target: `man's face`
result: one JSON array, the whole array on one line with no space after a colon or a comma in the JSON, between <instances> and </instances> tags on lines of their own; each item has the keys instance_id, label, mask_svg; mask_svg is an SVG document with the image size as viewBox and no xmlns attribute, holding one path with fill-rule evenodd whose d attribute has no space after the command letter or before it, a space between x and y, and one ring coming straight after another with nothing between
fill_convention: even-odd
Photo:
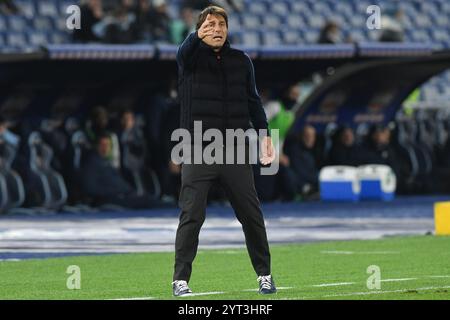
<instances>
[{"instance_id":1,"label":"man's face","mask_svg":"<svg viewBox=\"0 0 450 320\"><path fill-rule=\"evenodd\" d=\"M207 19L206 22L209 26L213 28L213 36L206 36L203 40L205 43L215 49L221 48L224 44L227 38L227 33L228 31L225 19L222 16L210 14Z\"/></svg>"},{"instance_id":2,"label":"man's face","mask_svg":"<svg viewBox=\"0 0 450 320\"><path fill-rule=\"evenodd\" d=\"M343 145L348 146L348 147L353 145L354 143L354 135L352 130L350 129L345 129L342 134L341 137L341 141Z\"/></svg>"},{"instance_id":3,"label":"man's face","mask_svg":"<svg viewBox=\"0 0 450 320\"><path fill-rule=\"evenodd\" d=\"M98 154L103 158L105 158L109 155L111 148L111 143L109 138L103 137L105 138L101 138L98 142L97 149Z\"/></svg>"},{"instance_id":4,"label":"man's face","mask_svg":"<svg viewBox=\"0 0 450 320\"><path fill-rule=\"evenodd\" d=\"M135 124L135 121L134 114L130 112L125 112L127 113L124 113L121 120L122 120L122 128L125 130L129 130L133 128Z\"/></svg>"},{"instance_id":5,"label":"man's face","mask_svg":"<svg viewBox=\"0 0 450 320\"><path fill-rule=\"evenodd\" d=\"M316 131L313 126L308 126L304 128L302 137L303 143L305 146L305 147L309 148L309 149L314 147L316 140Z\"/></svg>"}]
</instances>

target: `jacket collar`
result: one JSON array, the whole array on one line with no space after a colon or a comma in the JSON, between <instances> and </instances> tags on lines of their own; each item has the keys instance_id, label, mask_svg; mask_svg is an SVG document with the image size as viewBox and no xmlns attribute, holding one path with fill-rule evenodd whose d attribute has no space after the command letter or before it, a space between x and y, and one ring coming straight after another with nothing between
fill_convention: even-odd
<instances>
[{"instance_id":1,"label":"jacket collar","mask_svg":"<svg viewBox=\"0 0 450 320\"><path fill-rule=\"evenodd\" d=\"M228 38L227 38L224 44L219 52L222 55L227 53L231 47ZM215 55L217 54L210 46L205 43L206 42L201 41L200 46L202 49L207 50L210 54Z\"/></svg>"}]
</instances>

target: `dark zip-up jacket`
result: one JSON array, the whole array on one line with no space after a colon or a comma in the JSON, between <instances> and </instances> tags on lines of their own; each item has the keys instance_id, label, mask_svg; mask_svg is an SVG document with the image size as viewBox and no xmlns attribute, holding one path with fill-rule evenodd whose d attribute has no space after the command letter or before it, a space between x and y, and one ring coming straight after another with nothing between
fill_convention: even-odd
<instances>
[{"instance_id":1,"label":"dark zip-up jacket","mask_svg":"<svg viewBox=\"0 0 450 320\"><path fill-rule=\"evenodd\" d=\"M224 134L226 129L241 129L245 130L253 126L256 130L268 128L267 119L255 83L255 78L253 65L249 57L242 51L232 48L227 40L220 51L216 52L199 38L197 32L190 34L180 46L177 55L177 60L179 72L179 88L181 108L181 114L180 125L193 133L194 121L202 121L202 131L212 128L220 129Z\"/></svg>"}]
</instances>

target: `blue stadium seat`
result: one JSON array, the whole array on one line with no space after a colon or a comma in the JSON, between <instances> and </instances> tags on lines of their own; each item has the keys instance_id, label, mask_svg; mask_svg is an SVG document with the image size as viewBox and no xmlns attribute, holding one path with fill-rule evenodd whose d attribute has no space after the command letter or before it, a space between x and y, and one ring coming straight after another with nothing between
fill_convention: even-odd
<instances>
[{"instance_id":1,"label":"blue stadium seat","mask_svg":"<svg viewBox=\"0 0 450 320\"><path fill-rule=\"evenodd\" d=\"M318 29L308 28L304 28L306 29L302 30L302 37L305 41L307 43L317 43L317 42L319 38L320 32Z\"/></svg>"},{"instance_id":2,"label":"blue stadium seat","mask_svg":"<svg viewBox=\"0 0 450 320\"><path fill-rule=\"evenodd\" d=\"M274 29L278 29L280 28L282 24L282 20L278 15L272 14L265 14L262 19L262 23L265 28Z\"/></svg>"},{"instance_id":3,"label":"blue stadium seat","mask_svg":"<svg viewBox=\"0 0 450 320\"><path fill-rule=\"evenodd\" d=\"M246 45L247 46L257 46L261 45L261 39L258 32L251 31L247 31L242 33L242 44Z\"/></svg>"},{"instance_id":4,"label":"blue stadium seat","mask_svg":"<svg viewBox=\"0 0 450 320\"><path fill-rule=\"evenodd\" d=\"M443 42L445 43L450 42L450 35L448 30L442 29L435 29L431 30L432 39L436 42Z\"/></svg>"},{"instance_id":5,"label":"blue stadium seat","mask_svg":"<svg viewBox=\"0 0 450 320\"><path fill-rule=\"evenodd\" d=\"M70 37L69 34L62 32L54 32L50 34L50 36L49 43L54 44L60 44L67 43Z\"/></svg>"},{"instance_id":6,"label":"blue stadium seat","mask_svg":"<svg viewBox=\"0 0 450 320\"><path fill-rule=\"evenodd\" d=\"M283 1L272 1L270 5L269 13L270 12L276 14L280 16L287 16L289 13L289 8L288 3L287 3Z\"/></svg>"},{"instance_id":7,"label":"blue stadium seat","mask_svg":"<svg viewBox=\"0 0 450 320\"><path fill-rule=\"evenodd\" d=\"M27 41L24 33L16 32L9 32L7 35L7 45L11 47L24 47L27 45Z\"/></svg>"},{"instance_id":8,"label":"blue stadium seat","mask_svg":"<svg viewBox=\"0 0 450 320\"><path fill-rule=\"evenodd\" d=\"M263 31L261 35L263 42L264 45L269 46L276 46L282 44L283 42L279 32L275 31Z\"/></svg>"},{"instance_id":9,"label":"blue stadium seat","mask_svg":"<svg viewBox=\"0 0 450 320\"><path fill-rule=\"evenodd\" d=\"M22 16L9 16L8 19L8 30L14 31L17 32L23 32L27 27L29 23L28 22L26 18Z\"/></svg>"},{"instance_id":10,"label":"blue stadium seat","mask_svg":"<svg viewBox=\"0 0 450 320\"><path fill-rule=\"evenodd\" d=\"M297 14L293 13L295 14L290 14L290 15L286 17L286 24L289 28L294 29L300 30L306 26L304 19Z\"/></svg>"},{"instance_id":11,"label":"blue stadium seat","mask_svg":"<svg viewBox=\"0 0 450 320\"><path fill-rule=\"evenodd\" d=\"M290 8L291 6L291 12L294 13L300 13L306 15L307 15L311 12L311 8L304 2L298 1L294 1L296 2L292 2Z\"/></svg>"},{"instance_id":12,"label":"blue stadium seat","mask_svg":"<svg viewBox=\"0 0 450 320\"><path fill-rule=\"evenodd\" d=\"M53 23L53 19L46 17L38 16L33 19L33 24L34 28L39 30L46 31L50 31L54 29Z\"/></svg>"},{"instance_id":13,"label":"blue stadium seat","mask_svg":"<svg viewBox=\"0 0 450 320\"><path fill-rule=\"evenodd\" d=\"M251 1L253 2L249 2L247 6L249 13L260 15L263 15L267 13L268 11L268 9L265 3L266 2L258 1Z\"/></svg>"},{"instance_id":14,"label":"blue stadium seat","mask_svg":"<svg viewBox=\"0 0 450 320\"><path fill-rule=\"evenodd\" d=\"M289 29L282 32L282 39L284 44L292 45L299 44L303 42L302 33L297 30L296 30Z\"/></svg>"},{"instance_id":15,"label":"blue stadium seat","mask_svg":"<svg viewBox=\"0 0 450 320\"><path fill-rule=\"evenodd\" d=\"M66 14L67 7L74 4L79 4L74 2L73 0L59 0L61 1L57 1L57 9L58 9L60 14Z\"/></svg>"},{"instance_id":16,"label":"blue stadium seat","mask_svg":"<svg viewBox=\"0 0 450 320\"><path fill-rule=\"evenodd\" d=\"M23 13L23 15L29 18L33 17L36 13L34 2L29 0L16 0L15 2L20 9L21 13Z\"/></svg>"},{"instance_id":17,"label":"blue stadium seat","mask_svg":"<svg viewBox=\"0 0 450 320\"><path fill-rule=\"evenodd\" d=\"M0 16L0 30L7 30L7 24L6 17Z\"/></svg>"},{"instance_id":18,"label":"blue stadium seat","mask_svg":"<svg viewBox=\"0 0 450 320\"><path fill-rule=\"evenodd\" d=\"M37 6L39 14L43 16L56 17L60 14L58 7L55 1L47 0L41 0L37 2Z\"/></svg>"},{"instance_id":19,"label":"blue stadium seat","mask_svg":"<svg viewBox=\"0 0 450 320\"><path fill-rule=\"evenodd\" d=\"M6 47L7 43L6 42L6 37L4 33L2 32L0 32L0 48L2 47Z\"/></svg>"},{"instance_id":20,"label":"blue stadium seat","mask_svg":"<svg viewBox=\"0 0 450 320\"><path fill-rule=\"evenodd\" d=\"M260 19L257 15L251 14L253 15L246 14L241 20L244 27L249 30L255 30L261 28L261 23Z\"/></svg>"},{"instance_id":21,"label":"blue stadium seat","mask_svg":"<svg viewBox=\"0 0 450 320\"><path fill-rule=\"evenodd\" d=\"M327 22L324 17L319 14L315 13L307 16L306 19L307 23L310 28L316 28L321 29L326 23Z\"/></svg>"},{"instance_id":22,"label":"blue stadium seat","mask_svg":"<svg viewBox=\"0 0 450 320\"><path fill-rule=\"evenodd\" d=\"M229 31L237 31L242 30L242 28L239 17L238 15L230 15L228 18Z\"/></svg>"},{"instance_id":23,"label":"blue stadium seat","mask_svg":"<svg viewBox=\"0 0 450 320\"><path fill-rule=\"evenodd\" d=\"M47 35L45 33L37 31L27 32L28 44L35 46L43 46L49 43Z\"/></svg>"}]
</instances>

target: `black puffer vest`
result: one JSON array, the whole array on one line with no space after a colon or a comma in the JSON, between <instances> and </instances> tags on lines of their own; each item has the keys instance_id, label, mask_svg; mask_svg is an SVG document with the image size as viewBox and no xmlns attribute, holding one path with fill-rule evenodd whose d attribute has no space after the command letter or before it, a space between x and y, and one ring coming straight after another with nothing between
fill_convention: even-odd
<instances>
[{"instance_id":1,"label":"black puffer vest","mask_svg":"<svg viewBox=\"0 0 450 320\"><path fill-rule=\"evenodd\" d=\"M203 132L208 129L215 128L225 133L225 129L236 129L241 128L245 130L251 127L248 104L247 83L248 71L247 58L243 52L232 48L227 41L221 51L216 53L203 42L198 47L192 68L181 70L180 77L181 121L181 127L187 129L193 133L194 121L202 121Z\"/></svg>"}]
</instances>

